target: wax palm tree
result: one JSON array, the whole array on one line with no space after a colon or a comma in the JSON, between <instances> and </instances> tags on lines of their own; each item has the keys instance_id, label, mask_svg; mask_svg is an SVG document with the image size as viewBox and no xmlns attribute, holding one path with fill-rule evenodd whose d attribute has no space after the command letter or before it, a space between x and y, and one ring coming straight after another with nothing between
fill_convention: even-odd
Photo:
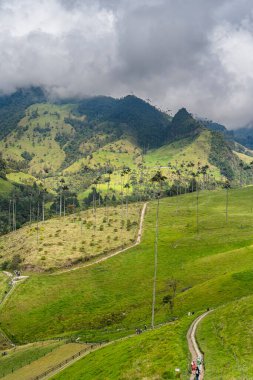
<instances>
[{"instance_id":1,"label":"wax palm tree","mask_svg":"<svg viewBox=\"0 0 253 380\"><path fill-rule=\"evenodd\" d=\"M156 172L156 174L151 178L151 182L159 184L158 185L157 199L156 216L156 225L155 236L154 257L154 270L153 289L152 310L152 316L151 327L154 328L155 320L155 312L156 292L157 271L158 257L158 240L159 214L160 194L161 196L162 185L165 181L166 177L162 175L161 171L160 170Z\"/></svg>"},{"instance_id":2,"label":"wax palm tree","mask_svg":"<svg viewBox=\"0 0 253 380\"><path fill-rule=\"evenodd\" d=\"M224 189L226 190L226 207L225 211L226 219L226 223L228 223L228 204L229 194L229 190L231 187L231 185L229 181L227 179L224 185Z\"/></svg>"}]
</instances>

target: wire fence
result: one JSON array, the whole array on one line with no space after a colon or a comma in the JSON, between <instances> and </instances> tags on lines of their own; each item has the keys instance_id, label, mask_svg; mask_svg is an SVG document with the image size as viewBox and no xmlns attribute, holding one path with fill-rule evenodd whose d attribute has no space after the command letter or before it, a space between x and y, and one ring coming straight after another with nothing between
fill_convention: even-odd
<instances>
[{"instance_id":1,"label":"wire fence","mask_svg":"<svg viewBox=\"0 0 253 380\"><path fill-rule=\"evenodd\" d=\"M75 359L79 357L86 352L88 352L92 350L94 348L102 345L102 343L100 344L92 345L88 347L87 347L80 351L68 358L56 365L50 368L39 375L31 378L30 380L39 380L44 378L50 374L65 366L69 363L73 361Z\"/></svg>"}]
</instances>

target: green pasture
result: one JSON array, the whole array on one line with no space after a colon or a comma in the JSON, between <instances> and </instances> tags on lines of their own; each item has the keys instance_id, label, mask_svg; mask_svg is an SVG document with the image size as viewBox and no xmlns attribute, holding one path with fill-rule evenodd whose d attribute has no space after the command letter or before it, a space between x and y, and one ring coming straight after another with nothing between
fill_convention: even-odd
<instances>
[{"instance_id":1,"label":"green pasture","mask_svg":"<svg viewBox=\"0 0 253 380\"><path fill-rule=\"evenodd\" d=\"M251 248L253 241L252 231L253 225L252 200L253 188L249 187L241 190L230 190L229 201L228 224L225 220L225 191L201 192L199 200L199 233L196 232L196 193L161 200L159 230L158 271L156 315L156 323L164 322L176 317L181 317L191 310L199 311L237 299L252 292L253 282L250 276L247 282L240 281L240 276L244 276L245 269L253 262ZM108 340L117 335L127 335L139 324L150 324L153 277L153 252L155 232L155 220L156 202L149 202L144 225L144 236L141 244L123 254L97 265L58 275L34 275L18 288L6 304L0 318L3 329L17 341L22 342L62 335L87 336L93 340L103 340L106 334ZM174 279L177 284L174 311L170 311L168 305L163 305L163 297L170 294L169 282ZM233 277L238 272L237 278Z\"/></svg>"},{"instance_id":2,"label":"green pasture","mask_svg":"<svg viewBox=\"0 0 253 380\"><path fill-rule=\"evenodd\" d=\"M65 342L53 341L46 341L44 342L39 342L13 348L6 350L7 355L0 357L0 377L5 376L21 368L42 357L50 352L57 347L63 344Z\"/></svg>"},{"instance_id":3,"label":"green pasture","mask_svg":"<svg viewBox=\"0 0 253 380\"><path fill-rule=\"evenodd\" d=\"M78 379L97 380L103 379L105 380L156 379L175 379L177 373L174 369L179 368L184 380L188 378L188 354L185 336L192 317L188 317L153 331L147 331L139 335L117 342L91 353L51 379L56 380Z\"/></svg>"},{"instance_id":4,"label":"green pasture","mask_svg":"<svg viewBox=\"0 0 253 380\"><path fill-rule=\"evenodd\" d=\"M215 378L226 380L243 379L253 379L253 363L252 359L253 353L253 296L249 296L230 303L215 310L202 321L197 333L197 337L201 347L205 353L206 372L205 377L207 380L211 380ZM253 271L246 272L241 280L247 287L248 281L252 281ZM237 280L237 274L234 279Z\"/></svg>"},{"instance_id":5,"label":"green pasture","mask_svg":"<svg viewBox=\"0 0 253 380\"><path fill-rule=\"evenodd\" d=\"M5 180L1 178L0 179L0 197L8 197L9 193L10 194L14 187L10 182Z\"/></svg>"}]
</instances>

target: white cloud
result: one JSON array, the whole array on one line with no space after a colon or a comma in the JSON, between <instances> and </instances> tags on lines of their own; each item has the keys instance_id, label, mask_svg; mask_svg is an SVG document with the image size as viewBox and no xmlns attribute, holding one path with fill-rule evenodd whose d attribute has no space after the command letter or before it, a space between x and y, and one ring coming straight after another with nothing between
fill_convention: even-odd
<instances>
[{"instance_id":1,"label":"white cloud","mask_svg":"<svg viewBox=\"0 0 253 380\"><path fill-rule=\"evenodd\" d=\"M251 102L253 91L253 35L252 1L248 0L127 0L0 0L0 89L5 92L10 92L21 86L40 85L61 96L105 94L120 96L133 92L144 98L151 98L154 103L176 111L178 107L185 106L192 112L212 118L231 126L242 125L253 118Z\"/></svg>"}]
</instances>

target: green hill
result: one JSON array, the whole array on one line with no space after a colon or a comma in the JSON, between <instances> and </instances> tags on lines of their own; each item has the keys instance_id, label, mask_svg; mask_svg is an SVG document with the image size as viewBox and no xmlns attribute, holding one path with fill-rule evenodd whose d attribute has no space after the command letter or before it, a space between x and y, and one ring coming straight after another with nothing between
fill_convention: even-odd
<instances>
[{"instance_id":1,"label":"green hill","mask_svg":"<svg viewBox=\"0 0 253 380\"><path fill-rule=\"evenodd\" d=\"M94 258L104 256L134 243L137 237L139 222L139 218L142 207L140 204L132 204L124 207L98 207L95 213L91 210L81 212L61 217L52 218L44 222L34 223L30 223L26 226L4 236L0 237L0 243L1 251L5 253L0 257L0 266L4 269L17 269L40 272L45 271L53 271L62 268L68 268L75 265L90 261Z\"/></svg>"},{"instance_id":2,"label":"green hill","mask_svg":"<svg viewBox=\"0 0 253 380\"><path fill-rule=\"evenodd\" d=\"M198 332L198 340L205 353L206 359L206 379L212 379L218 377L226 380L243 378L251 380L253 367L252 362L253 345L252 332L253 302L253 295L237 300L219 308L213 312L202 322ZM245 285L252 276L252 271L246 271L241 279L241 283ZM239 275L234 275L235 280Z\"/></svg>"},{"instance_id":3,"label":"green hill","mask_svg":"<svg viewBox=\"0 0 253 380\"><path fill-rule=\"evenodd\" d=\"M96 266L58 275L33 276L18 288L1 313L2 328L11 333L20 341L42 338L47 338L60 334L80 334L89 339L103 339L120 334L126 335L139 324L150 323L150 310L152 290L154 225L155 205L151 203L146 217L144 238L141 244L123 255L118 256ZM159 256L156 323L167 321L174 316L181 317L190 310L200 311L208 307L214 307L252 293L253 282L248 281L247 286L239 287L232 274L245 271L248 265L252 265L252 216L251 209L252 187L242 190L231 190L230 197L229 224L225 223L225 191L213 192L203 192L200 197L199 234L196 234L195 194L162 200L160 222ZM167 307L163 306L163 298L168 292L167 284L172 278L177 279L178 285L173 315L171 315ZM219 291L226 289L223 298ZM211 299L206 298L207 288ZM196 265L196 272L190 269ZM43 321L39 318L43 311ZM240 257L237 262L234 257ZM245 251L239 250L245 247ZM75 297L71 297L74 291ZM61 323L57 323L60 317Z\"/></svg>"},{"instance_id":4,"label":"green hill","mask_svg":"<svg viewBox=\"0 0 253 380\"><path fill-rule=\"evenodd\" d=\"M73 103L46 101L43 91L36 89L19 91L10 97L0 98L0 131L7 131L0 138L0 150L7 166L5 181L0 184L0 192L7 186L6 179L16 189L19 195L15 197L18 211L17 228L32 218L26 215L30 207L29 194L33 194L32 200L33 206L33 220L41 220L43 212L46 218L60 214L60 202L64 202L68 213L71 205L81 210L92 205L94 189L102 204L111 204L126 202L135 202L141 199L151 199L153 195L153 187L150 180L159 168L167 179L162 194L176 194L195 190L197 186L212 189L223 184L227 178L234 186L252 183L252 151L224 137L224 133L208 129L205 124L194 117L183 108L172 118L146 102L134 96L117 99L106 97L98 97L70 101ZM4 199L2 210L2 223L1 232L8 232L11 228L9 207L13 199L13 190ZM15 115L8 127L1 123L1 110L8 110Z\"/></svg>"},{"instance_id":5,"label":"green hill","mask_svg":"<svg viewBox=\"0 0 253 380\"><path fill-rule=\"evenodd\" d=\"M236 305L246 307L243 297L253 295L253 276L249 269L253 263L252 255L253 245L252 235L253 217L251 210L252 196L252 186L241 190L229 190L228 224L225 217L226 191L202 191L199 196L199 233L196 232L196 193L161 200L159 228L157 300L155 318L156 324L173 321L177 317L178 323L172 323L166 327L108 346L86 358L61 374L58 379L77 378L85 371L90 378L98 378L101 374L112 378L134 376L141 379L146 376L162 376L169 379L176 367L182 368L182 373L186 374L187 366L186 331L193 318L186 317L189 311L194 311L196 316L208 307L218 309L206 319L199 333L200 343L206 354L207 374L211 380L213 374L212 369L216 360L225 368L227 362L234 363L232 354L218 360L215 348L223 344L220 351L225 353L234 342L229 336L233 325L228 323L236 316L250 320L250 306L243 312L238 311ZM125 253L99 264L90 267L55 275L33 275L17 288L2 310L0 319L2 328L17 342L27 342L59 336L79 337L85 341L105 341L133 334L136 327L150 326L153 276L153 250L156 204L150 201L144 227L144 236L141 244ZM171 285L172 280L177 285L172 310L164 301L167 295L172 295ZM236 353L239 363L243 362L244 350L240 351L239 344ZM250 324L236 326L236 331L245 326L244 334L250 334ZM222 325L223 340L216 336L215 331ZM143 365L137 366L141 346ZM108 359L115 357L113 366L108 366ZM226 319L231 312L228 322L219 322L219 318ZM236 374L232 369L229 377ZM227 313L223 318L223 309Z\"/></svg>"}]
</instances>

